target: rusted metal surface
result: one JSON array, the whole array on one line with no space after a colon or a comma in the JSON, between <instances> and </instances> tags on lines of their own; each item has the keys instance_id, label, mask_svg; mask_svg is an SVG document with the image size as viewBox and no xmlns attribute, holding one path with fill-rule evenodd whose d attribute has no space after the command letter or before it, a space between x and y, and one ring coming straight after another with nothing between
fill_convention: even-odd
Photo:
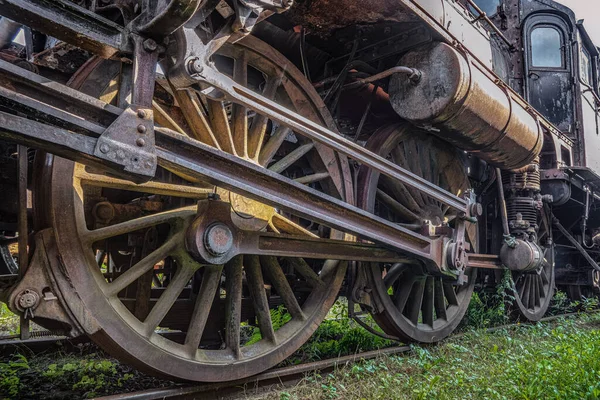
<instances>
[{"instance_id":1,"label":"rusted metal surface","mask_svg":"<svg viewBox=\"0 0 600 400\"><path fill-rule=\"evenodd\" d=\"M466 212L467 206L467 201L445 191L414 174L366 150L361 146L344 138L332 131L299 115L280 105L238 84L233 80L217 71L210 64L211 49L201 44L200 39L194 30L183 28L177 38L178 48L169 78L172 84L180 89L184 89L192 85L196 82L204 82L219 89L225 97L235 103L240 104L261 114L291 129L307 138L324 145L335 151L372 168L394 179L402 182L418 190L426 193L433 198L458 210ZM183 60L187 60L194 57L202 62L204 66L201 73L191 74L183 64Z\"/></svg>"},{"instance_id":2,"label":"rusted metal surface","mask_svg":"<svg viewBox=\"0 0 600 400\"><path fill-rule=\"evenodd\" d=\"M415 234L401 227L387 223L334 198L327 198L311 189L282 178L277 174L268 172L254 164L226 154L197 142L186 139L179 134L163 128L157 128L157 154L160 164L171 170L177 170L188 176L195 176L216 183L221 186L269 204L275 204L293 213L325 224L340 230L354 234L414 255L438 268L444 263L441 256L443 244ZM78 138L76 143L72 141L77 138L69 132L56 128L51 128L40 123L6 114L1 117L5 135L11 130L15 133L8 136L14 140L23 140L22 131L23 126L30 126L26 131L30 139L42 140L45 146L51 146L54 152L80 160L83 154L87 154L89 163L94 158L92 148L96 147L98 141L88 136ZM442 190L423 179L394 165L395 170L400 171L420 182L427 182L425 186L434 188L435 192L426 192L433 197L440 193L450 203L456 204L453 199L461 200L458 204L466 204L465 200L461 199ZM77 102L92 106L102 103L77 93ZM78 128L94 132L104 131L101 127L87 122ZM78 124L81 120L73 120L72 115L53 110L54 114ZM58 92L62 98L68 97L70 92L66 89ZM69 150L70 145L76 146L78 150L74 153ZM363 154L368 154L359 146L352 144ZM111 107L101 107L103 113ZM346 215L344 220L339 220L339 215ZM380 157L375 156L374 160L384 160ZM242 176L238 171L245 171ZM96 161L100 166L104 163Z\"/></svg>"},{"instance_id":3,"label":"rusted metal surface","mask_svg":"<svg viewBox=\"0 0 600 400\"><path fill-rule=\"evenodd\" d=\"M367 24L385 21L408 22L418 19L407 11L399 1L395 0L368 1L360 0L296 0L295 4L290 12L292 20L298 24L305 25L325 34L326 34L336 29L356 24Z\"/></svg>"},{"instance_id":4,"label":"rusted metal surface","mask_svg":"<svg viewBox=\"0 0 600 400\"><path fill-rule=\"evenodd\" d=\"M315 329L335 299L344 276L345 264L332 261L308 262L286 257L278 258L288 273L284 281L273 269L275 260L248 254L233 259L225 265L206 265L193 260L186 249L183 236L199 208L193 206L176 209L176 204L194 204L184 197L198 198L190 181L182 179L182 191L173 199L165 199L165 211L147 210L147 216L131 214L128 220L118 221L118 203L113 206L115 217L98 225L89 224L89 216L85 211L86 203L95 201L94 193L102 182L114 187L115 181L107 179L80 187L80 177L91 181L90 172L79 174L70 161L56 159L50 165L53 180L45 182L52 190L50 208L61 254L69 247L77 246L62 258L70 279L92 314L105 315L98 320L103 330L91 335L112 353L147 370L190 380L220 381L253 374L274 364L295 350ZM241 220L248 229L262 230L270 220L273 224L272 231L314 237L318 233L327 237L329 230L309 230L286 213L227 190L209 186L225 199L229 217ZM135 258L135 264L103 274L96 261L87 256L105 245L112 258L123 257L122 253L139 247L140 233L155 228L159 233L159 246L145 257ZM320 100L304 94L306 81L298 80L294 68L281 63L277 67L285 71L286 85L282 88L294 102L302 105L304 114L315 120L324 120L326 112L320 105ZM320 160L315 154L298 160L320 172L326 162L330 171L339 170L327 178L333 183L323 187L341 198L337 188L350 183L335 158ZM279 329L273 327L269 310L281 305L294 312L292 320ZM263 340L246 345L241 326L242 320L255 323L257 316ZM142 281L157 268L168 279L144 294ZM104 217L112 217L111 202L119 199L118 193L113 192L94 209ZM248 57L249 64L267 74L277 69L260 57ZM182 330L177 339L165 339L154 331L158 325ZM207 127L218 141L231 140L228 131L216 130L214 121L207 117ZM150 182L145 185L150 194L164 189L161 185ZM235 60L246 50L238 46L227 54ZM276 157L283 158L293 144L287 141ZM265 167L252 158L245 163L263 171ZM219 253L219 240L209 240L211 251ZM88 76L109 70L97 64ZM90 88L96 96L103 96L102 85ZM156 180L167 178L170 173L160 168ZM127 189L127 182L117 179L118 188ZM148 302L146 310L137 306L138 301ZM331 231L331 237L341 239L340 232ZM115 76L106 71L104 80L111 80ZM247 223L251 217L261 223ZM208 187L205 179L199 187ZM251 47L256 53L260 44ZM82 211L78 198L84 202ZM230 158L240 160L234 153ZM187 180L194 175L184 174ZM132 285L138 290L132 294ZM174 184L168 189L175 192ZM249 287L253 295L248 297Z\"/></svg>"},{"instance_id":5,"label":"rusted metal surface","mask_svg":"<svg viewBox=\"0 0 600 400\"><path fill-rule=\"evenodd\" d=\"M403 262L409 258L380 247L364 243L358 243L305 236L282 235L257 231L241 230L232 219L230 203L217 200L205 200L198 203L198 217L190 226L186 235L186 247L199 261L214 264L222 264L241 254L248 254L266 256L279 256L356 261L387 262Z\"/></svg>"},{"instance_id":6,"label":"rusted metal surface","mask_svg":"<svg viewBox=\"0 0 600 400\"><path fill-rule=\"evenodd\" d=\"M123 27L69 1L59 0L50 2L39 0L10 0L0 4L0 12L2 16L9 18L24 25L34 27L39 30L98 55L109 58L119 52L127 51L131 52L133 48L132 44Z\"/></svg>"},{"instance_id":7,"label":"rusted metal surface","mask_svg":"<svg viewBox=\"0 0 600 400\"><path fill-rule=\"evenodd\" d=\"M473 268L512 270L518 309L528 320L539 320L548 307L554 284L554 252L551 223L540 190L540 170L515 169L504 187L500 169L496 176L506 239L517 239L496 252L501 236L487 218L498 210L494 201L478 206L468 179L492 185L494 177L470 175L473 162L462 161L461 153L427 135L426 130L488 162L511 170L530 163L542 149L543 129L549 136L558 132L491 72L490 36L461 4L443 0L299 1L291 18L301 25L304 77L282 54L251 38L237 42L263 18L289 8L291 1L248 0L238 1L172 0L154 9L119 0L114 8L126 20L123 27L69 1L6 0L0 4L0 13L69 42L35 55L33 65L8 54L0 57L35 71L49 69L70 73L89 52L123 61L112 65L93 59L70 82L93 93L88 96L0 61L0 106L0 138L39 148L100 169L95 172L49 156L36 190L46 229L36 233L35 265L17 282L3 278L0 293L18 313L76 332L86 332L107 349L145 369L183 379L219 381L250 375L284 359L312 333L335 299L348 264L332 260L364 261L364 270L352 287L354 300L374 313L383 330L397 337L426 342L439 341L455 328L466 309L475 280ZM358 35L350 53L338 52L317 87L333 84L325 98L335 111L342 88L367 87L372 99L388 103L388 91L398 114L423 128L413 135L404 128L379 132L363 131L373 110L371 102L364 106L353 143L337 133L328 111L309 81L311 74L304 54L306 26L321 34L343 26L383 23L410 23L399 35L379 37L373 46ZM177 34L162 65L167 77L155 81L156 62L168 43L162 40L192 17L194 22ZM481 231L493 230L491 254L479 254L474 222L484 222ZM359 206L355 207L349 158L361 164ZM261 341L245 346L239 328L247 320L260 331ZM399 68L389 58L430 39L446 41L405 55ZM276 330L269 310L284 305L292 320ZM182 330L177 340L167 340L155 331L160 326ZM191 29L208 20L214 9L220 16L203 31ZM104 87L88 74L91 69L108 79ZM519 41L492 28L510 46ZM346 91L350 102L356 102L359 91ZM382 120L398 118L386 109ZM407 94L426 91L416 101ZM139 176L154 180L138 186ZM371 135L365 147L355 142ZM108 177L99 171L109 171L121 178ZM381 61L378 69L364 62ZM110 15L104 6L93 10ZM328 69L346 66L337 74ZM359 80L345 84L351 74ZM353 234L366 242L355 244Z\"/></svg>"},{"instance_id":8,"label":"rusted metal surface","mask_svg":"<svg viewBox=\"0 0 600 400\"><path fill-rule=\"evenodd\" d=\"M453 265L466 277L452 277L422 269L418 263L409 259L393 264L378 264L374 261L365 265L368 285L372 292L373 303L372 312L373 317L386 333L410 341L431 342L440 340L450 334L460 321L468 305L475 282L473 269L467 269L468 261L464 260L464 265ZM434 202L424 194L392 181L372 170L363 166L358 173L358 203L361 207L397 224L414 224L413 230L434 233L440 239L447 237L466 247L465 239L460 237L460 225L453 211ZM385 157L454 193L465 192L470 188L462 160L454 148L450 148L438 139L417 130L407 123L386 126L377 131L366 144L367 148ZM471 224L466 228L467 239L477 249L476 227ZM448 225L454 220L454 228Z\"/></svg>"},{"instance_id":9,"label":"rusted metal surface","mask_svg":"<svg viewBox=\"0 0 600 400\"><path fill-rule=\"evenodd\" d=\"M535 116L522 106L514 102L506 89L477 69L470 60L446 44L436 43L406 54L399 62L400 64L422 70L424 78L416 85L402 77L394 76L391 83L390 94L391 103L401 117L428 129L445 140L465 150L476 153L480 157L494 165L507 169L519 168L531 162L540 153L543 143L543 133Z\"/></svg>"}]
</instances>

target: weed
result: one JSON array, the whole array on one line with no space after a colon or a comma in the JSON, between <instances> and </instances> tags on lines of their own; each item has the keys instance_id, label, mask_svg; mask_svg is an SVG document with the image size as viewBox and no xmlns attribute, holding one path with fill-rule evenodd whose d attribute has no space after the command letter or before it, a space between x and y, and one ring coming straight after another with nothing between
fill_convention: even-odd
<instances>
[{"instance_id":1,"label":"weed","mask_svg":"<svg viewBox=\"0 0 600 400\"><path fill-rule=\"evenodd\" d=\"M0 303L0 335L12 335L18 333L19 323L19 317L8 309L7 305L1 302Z\"/></svg>"},{"instance_id":2,"label":"weed","mask_svg":"<svg viewBox=\"0 0 600 400\"><path fill-rule=\"evenodd\" d=\"M506 271L499 283L492 292L488 291L474 292L470 303L464 318L461 324L461 328L478 329L486 328L491 326L500 325L507 323L509 319L508 310L508 306L514 299L512 285L512 279L509 271Z\"/></svg>"},{"instance_id":3,"label":"weed","mask_svg":"<svg viewBox=\"0 0 600 400\"><path fill-rule=\"evenodd\" d=\"M0 374L1 378L0 383L0 395L3 394L8 397L13 397L21 390L21 382L19 375L22 371L30 368L26 357L20 354L16 354L7 362L0 363Z\"/></svg>"},{"instance_id":4,"label":"weed","mask_svg":"<svg viewBox=\"0 0 600 400\"><path fill-rule=\"evenodd\" d=\"M584 315L571 319L562 319L548 324L522 325L516 329L505 329L490 333L475 331L451 339L435 347L414 347L409 355L384 357L355 364L329 375L320 377L316 375L310 380L286 391L285 398L276 392L256 397L270 399L340 398L349 399L442 399L469 398L502 399L558 399L571 398L600 399L600 331L593 329L600 321L600 314Z\"/></svg>"}]
</instances>

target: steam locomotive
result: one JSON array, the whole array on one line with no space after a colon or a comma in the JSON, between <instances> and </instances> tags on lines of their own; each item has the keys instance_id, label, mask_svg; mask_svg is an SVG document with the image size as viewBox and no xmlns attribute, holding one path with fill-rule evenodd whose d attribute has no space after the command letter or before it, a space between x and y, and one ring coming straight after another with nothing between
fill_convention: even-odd
<instances>
[{"instance_id":1,"label":"steam locomotive","mask_svg":"<svg viewBox=\"0 0 600 400\"><path fill-rule=\"evenodd\" d=\"M600 191L599 50L571 9L550 0L152 0L3 0L0 4L0 206L0 300L21 317L21 335L27 338L30 321L71 336L87 335L114 356L149 372L181 380L227 381L255 374L283 361L309 338L340 294L348 299L349 315L373 333L406 342L436 342L448 336L463 319L474 290L489 290L508 278L514 295L512 308L518 318L536 322L546 313L556 287L566 291L574 301L596 295L600 286ZM381 330L376 330L357 314L368 312Z\"/></svg>"}]
</instances>

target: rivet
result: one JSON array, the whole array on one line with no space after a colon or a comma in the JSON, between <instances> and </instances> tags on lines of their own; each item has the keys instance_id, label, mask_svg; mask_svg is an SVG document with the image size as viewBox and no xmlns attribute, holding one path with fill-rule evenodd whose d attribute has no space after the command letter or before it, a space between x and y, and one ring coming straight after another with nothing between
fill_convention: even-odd
<instances>
[{"instance_id":1,"label":"rivet","mask_svg":"<svg viewBox=\"0 0 600 400\"><path fill-rule=\"evenodd\" d=\"M146 132L146 127L143 125L141 124L137 126L137 128L138 132L143 134L144 133Z\"/></svg>"},{"instance_id":2,"label":"rivet","mask_svg":"<svg viewBox=\"0 0 600 400\"><path fill-rule=\"evenodd\" d=\"M102 144L100 147L100 151L105 154L109 152L110 149L108 145L106 144Z\"/></svg>"},{"instance_id":3,"label":"rivet","mask_svg":"<svg viewBox=\"0 0 600 400\"><path fill-rule=\"evenodd\" d=\"M138 138L136 141L137 146L142 147L145 145L145 140L142 138Z\"/></svg>"},{"instance_id":4,"label":"rivet","mask_svg":"<svg viewBox=\"0 0 600 400\"><path fill-rule=\"evenodd\" d=\"M146 117L146 113L143 109L139 109L141 110L138 110L137 114L139 118L144 119Z\"/></svg>"}]
</instances>

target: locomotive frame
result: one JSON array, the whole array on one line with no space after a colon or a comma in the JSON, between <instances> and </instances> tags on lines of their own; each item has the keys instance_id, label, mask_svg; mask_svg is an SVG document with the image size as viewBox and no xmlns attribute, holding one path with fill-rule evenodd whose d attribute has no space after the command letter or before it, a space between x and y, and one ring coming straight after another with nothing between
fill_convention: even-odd
<instances>
[{"instance_id":1,"label":"locomotive frame","mask_svg":"<svg viewBox=\"0 0 600 400\"><path fill-rule=\"evenodd\" d=\"M594 247L600 245L596 207L600 182L594 155L598 129L598 51L570 10L553 2L504 0L489 18L474 1L388 0L361 6L361 13L344 13L343 5L357 11L357 1L301 2L261 0L73 3L65 0L4 0L0 7L2 33L9 43L21 24L27 26L26 59L6 53L0 59L0 137L5 148L19 144L18 160L6 161L7 200L2 215L5 232L19 232L19 267L4 261L12 274L0 276L0 298L24 318L75 335L86 333L108 350L146 370L180 379L214 381L235 379L265 370L291 354L312 333L337 296L350 263L349 299L371 313L388 336L410 341L433 342L447 336L461 320L476 282L492 286L504 270L512 274L516 309L525 320L540 320L548 307L555 285L565 286L574 299L596 292L600 280ZM551 29L561 41L559 60L538 57L534 31ZM260 342L241 345L240 325L244 320L259 328ZM275 331L269 310L283 305L291 319ZM412 91L426 111L445 100L431 115L409 107ZM155 330L165 324L181 333L169 340ZM437 76L436 57L457 67ZM25 146L38 149L31 177ZM70 70L59 57L87 59ZM51 37L67 43L36 52ZM312 29L312 35L294 31L292 22ZM125 268L112 269L113 259L125 260ZM33 205L28 207L27 184L33 192ZM27 208L34 208L35 220L29 222ZM322 80L311 85L315 70ZM429 88L439 89L431 100ZM335 36L321 35L336 28Z\"/></svg>"}]
</instances>

